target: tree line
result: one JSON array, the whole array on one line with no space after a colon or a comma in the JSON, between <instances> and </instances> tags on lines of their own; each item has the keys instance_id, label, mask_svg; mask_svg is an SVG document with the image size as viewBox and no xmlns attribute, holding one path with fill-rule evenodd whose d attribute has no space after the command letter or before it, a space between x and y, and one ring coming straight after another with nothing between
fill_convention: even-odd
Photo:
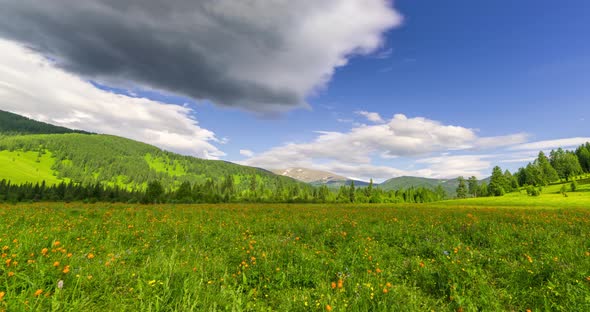
<instances>
[{"instance_id":1,"label":"tree line","mask_svg":"<svg viewBox=\"0 0 590 312\"><path fill-rule=\"evenodd\" d=\"M527 166L519 168L517 172L513 175L507 170L503 171L499 166L494 167L491 176L489 180L489 184L485 182L479 183L476 177L471 177L467 180L463 177L459 177L459 183L457 190L457 198L496 196L502 196L507 193L517 190L522 187L526 187L527 193L534 196L539 195L543 187L548 185L553 182L564 181L568 182L578 175L590 173L590 142L586 142L573 151L567 150L560 148L551 151L548 158L543 151L539 152L537 157L533 162L529 162ZM571 190L575 190L576 186L575 180L572 183Z\"/></svg>"},{"instance_id":2,"label":"tree line","mask_svg":"<svg viewBox=\"0 0 590 312\"><path fill-rule=\"evenodd\" d=\"M393 191L386 191L373 187L372 182L366 187L355 187L354 182L349 186L342 186L337 190L332 190L325 186L315 187L297 184L279 184L276 189L269 189L263 184L258 183L256 177L251 178L248 190L238 190L231 174L219 182L210 179L203 183L196 183L184 182L176 189L167 189L157 180L149 182L145 188L124 189L116 185L112 186L99 183L85 185L80 183L64 182L49 186L45 182L37 183L13 184L8 180L0 180L0 202L28 202L45 201L68 202L113 202L150 204L159 203L240 203L246 202L261 203L422 203L438 201L446 197L444 190L440 187L434 190L420 187Z\"/></svg>"}]
</instances>

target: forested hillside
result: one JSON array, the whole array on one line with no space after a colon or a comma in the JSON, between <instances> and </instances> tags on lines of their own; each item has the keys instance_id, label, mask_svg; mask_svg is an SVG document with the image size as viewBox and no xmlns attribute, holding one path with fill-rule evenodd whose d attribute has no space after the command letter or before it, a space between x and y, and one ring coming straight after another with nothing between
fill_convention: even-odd
<instances>
[{"instance_id":1,"label":"forested hillside","mask_svg":"<svg viewBox=\"0 0 590 312\"><path fill-rule=\"evenodd\" d=\"M243 166L223 161L207 160L171 153L147 144L115 136L82 133L38 122L2 111L1 116L11 122L2 124L0 134L0 200L18 201L37 200L71 201L76 200L166 202L233 202L237 201L268 202L340 202L344 203L429 202L445 198L444 192L412 187L405 190L387 191L374 188L371 183L365 188L355 187L354 183L340 186L337 190L330 190L327 186L317 187L261 169ZM49 132L45 134L31 134L38 132Z\"/></svg>"},{"instance_id":2,"label":"forested hillside","mask_svg":"<svg viewBox=\"0 0 590 312\"><path fill-rule=\"evenodd\" d=\"M9 134L52 134L75 133L85 133L87 132L72 130L67 128L51 125L46 123L40 122L12 113L0 110L0 133Z\"/></svg>"},{"instance_id":3,"label":"forested hillside","mask_svg":"<svg viewBox=\"0 0 590 312\"><path fill-rule=\"evenodd\" d=\"M175 188L184 182L197 183L204 183L209 180L219 182L231 176L238 190L249 189L257 190L263 186L271 191L282 185L302 184L289 178L277 176L265 170L242 166L222 161L206 160L167 152L146 144L115 136L78 134L10 135L0 136L0 151L12 152L15 163L24 154L34 152L40 161L47 152L52 154L51 170L58 179L64 179L85 185L100 182L130 188L143 188L149 181L158 180L166 188Z\"/></svg>"}]
</instances>

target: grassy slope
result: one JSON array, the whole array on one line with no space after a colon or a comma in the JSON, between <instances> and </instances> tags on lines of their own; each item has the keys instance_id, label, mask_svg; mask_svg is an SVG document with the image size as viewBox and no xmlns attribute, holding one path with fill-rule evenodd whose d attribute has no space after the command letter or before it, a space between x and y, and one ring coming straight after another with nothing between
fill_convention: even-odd
<instances>
[{"instance_id":1,"label":"grassy slope","mask_svg":"<svg viewBox=\"0 0 590 312\"><path fill-rule=\"evenodd\" d=\"M562 184L551 185L544 188L542 194L536 197L532 196L528 196L524 190L517 192L510 193L500 197L486 197L462 199L443 201L435 204L437 205L450 207L463 206L481 206L496 207L500 206L505 207L536 207L559 208L590 208L590 184L583 182L579 183L577 192L567 192L568 197L564 197L560 192ZM565 185L569 188L569 182Z\"/></svg>"},{"instance_id":2,"label":"grassy slope","mask_svg":"<svg viewBox=\"0 0 590 312\"><path fill-rule=\"evenodd\" d=\"M54 160L49 152L39 157L38 152L34 152L0 151L0 180L5 179L18 184L29 182L35 183L44 181L48 184L55 184L61 182L53 173L52 167Z\"/></svg>"}]
</instances>

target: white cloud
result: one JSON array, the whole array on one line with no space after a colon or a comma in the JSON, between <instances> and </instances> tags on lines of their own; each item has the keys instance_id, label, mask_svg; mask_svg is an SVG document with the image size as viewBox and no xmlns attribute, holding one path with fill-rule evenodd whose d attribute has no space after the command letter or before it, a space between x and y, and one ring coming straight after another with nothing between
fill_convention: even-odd
<instances>
[{"instance_id":1,"label":"white cloud","mask_svg":"<svg viewBox=\"0 0 590 312\"><path fill-rule=\"evenodd\" d=\"M199 157L215 159L226 155L212 144L219 141L213 132L200 127L197 121L190 117L192 111L185 106L169 105L142 98L135 98L108 92L98 89L88 82L54 67L54 63L35 53L9 41L0 39L0 109L10 111L43 121L67 127L95 132L122 136L151 144L174 151Z\"/></svg>"},{"instance_id":2,"label":"white cloud","mask_svg":"<svg viewBox=\"0 0 590 312\"><path fill-rule=\"evenodd\" d=\"M250 150L244 149L240 149L239 151L240 155L247 157L252 157L254 156L254 152Z\"/></svg>"},{"instance_id":3,"label":"white cloud","mask_svg":"<svg viewBox=\"0 0 590 312\"><path fill-rule=\"evenodd\" d=\"M356 114L363 116L368 120L375 123L384 123L384 121L380 115L378 113L374 112L361 111L357 111Z\"/></svg>"},{"instance_id":4,"label":"white cloud","mask_svg":"<svg viewBox=\"0 0 590 312\"><path fill-rule=\"evenodd\" d=\"M482 170L487 170L491 164L481 156L458 156L448 155L437 158L425 158L419 161L425 168L410 171L374 164L375 157L382 163L396 162L401 158L417 159L436 152L441 153L465 150L483 150L521 142L526 139L526 135L520 134L498 137L478 137L475 130L459 126L445 125L439 122L421 117L409 118L401 114L396 114L388 121L381 124L354 127L348 132L337 132L319 131L317 137L310 142L298 143L289 143L270 149L242 162L244 164L269 168L304 167L330 171L343 175L368 178L383 178L404 174L447 178L459 175L483 177Z\"/></svg>"},{"instance_id":5,"label":"white cloud","mask_svg":"<svg viewBox=\"0 0 590 312\"><path fill-rule=\"evenodd\" d=\"M590 142L590 137L576 137L572 138L566 138L560 139L539 141L518 145L511 148L513 150L529 150L538 151L542 150L555 149L560 147L565 148L569 148L576 147L587 142Z\"/></svg>"},{"instance_id":6,"label":"white cloud","mask_svg":"<svg viewBox=\"0 0 590 312\"><path fill-rule=\"evenodd\" d=\"M428 164L428 168L416 170L417 175L432 178L455 178L459 176L467 177L474 176L480 179L489 175L489 171L491 171L492 164L489 159L494 156L489 155L449 155L447 156L435 157L420 159L415 162L419 163Z\"/></svg>"}]
</instances>

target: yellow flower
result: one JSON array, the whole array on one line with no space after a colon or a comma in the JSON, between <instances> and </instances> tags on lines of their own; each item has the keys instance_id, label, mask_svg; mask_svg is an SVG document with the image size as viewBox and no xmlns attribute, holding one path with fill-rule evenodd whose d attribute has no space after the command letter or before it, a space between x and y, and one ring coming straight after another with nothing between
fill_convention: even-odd
<instances>
[{"instance_id":1,"label":"yellow flower","mask_svg":"<svg viewBox=\"0 0 590 312\"><path fill-rule=\"evenodd\" d=\"M5 292L0 292L0 301L2 301L5 295Z\"/></svg>"},{"instance_id":2,"label":"yellow flower","mask_svg":"<svg viewBox=\"0 0 590 312\"><path fill-rule=\"evenodd\" d=\"M90 253L87 255L88 260L89 259L93 259L95 257L94 254Z\"/></svg>"},{"instance_id":3,"label":"yellow flower","mask_svg":"<svg viewBox=\"0 0 590 312\"><path fill-rule=\"evenodd\" d=\"M8 272L8 276L11 277L15 275L15 273L13 272Z\"/></svg>"},{"instance_id":4,"label":"yellow flower","mask_svg":"<svg viewBox=\"0 0 590 312\"><path fill-rule=\"evenodd\" d=\"M38 289L34 294L35 297L37 297L43 293L43 290L42 289Z\"/></svg>"},{"instance_id":5,"label":"yellow flower","mask_svg":"<svg viewBox=\"0 0 590 312\"><path fill-rule=\"evenodd\" d=\"M332 311L333 309L330 305L326 305L326 311Z\"/></svg>"},{"instance_id":6,"label":"yellow flower","mask_svg":"<svg viewBox=\"0 0 590 312\"><path fill-rule=\"evenodd\" d=\"M41 251L44 256L47 255L48 251L48 249L47 248L43 248L42 251Z\"/></svg>"},{"instance_id":7,"label":"yellow flower","mask_svg":"<svg viewBox=\"0 0 590 312\"><path fill-rule=\"evenodd\" d=\"M65 274L66 274L70 272L70 266L68 265L66 265L62 272Z\"/></svg>"}]
</instances>

